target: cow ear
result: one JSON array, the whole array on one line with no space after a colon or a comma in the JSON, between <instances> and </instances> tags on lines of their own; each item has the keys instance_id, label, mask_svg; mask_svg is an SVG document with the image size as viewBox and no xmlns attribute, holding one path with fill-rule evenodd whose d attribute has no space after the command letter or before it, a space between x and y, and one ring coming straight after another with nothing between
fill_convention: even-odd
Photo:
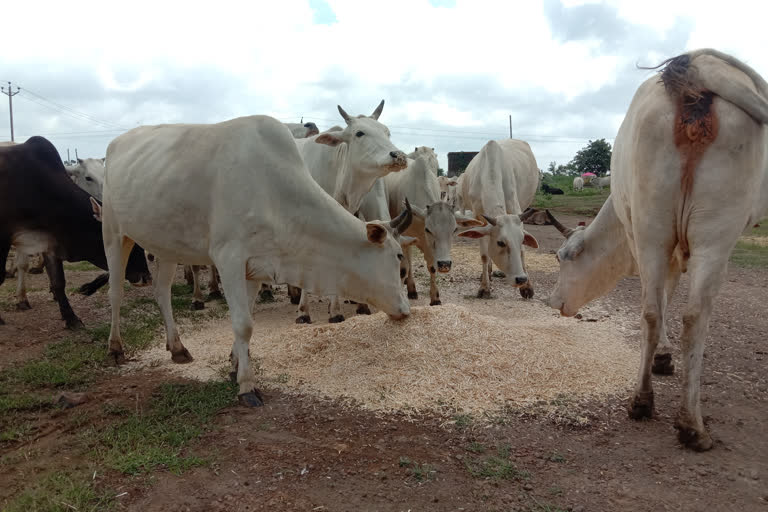
<instances>
[{"instance_id":1,"label":"cow ear","mask_svg":"<svg viewBox=\"0 0 768 512\"><path fill-rule=\"evenodd\" d=\"M314 139L315 143L327 145L333 147L337 146L345 141L339 137L330 133L325 133L321 134Z\"/></svg>"},{"instance_id":2,"label":"cow ear","mask_svg":"<svg viewBox=\"0 0 768 512\"><path fill-rule=\"evenodd\" d=\"M93 212L93 216L97 221L102 222L102 209L100 204L91 196L89 198L92 208Z\"/></svg>"},{"instance_id":3,"label":"cow ear","mask_svg":"<svg viewBox=\"0 0 768 512\"><path fill-rule=\"evenodd\" d=\"M540 246L539 245L536 239L530 234L524 231L524 234L523 245L526 245L532 248L536 249Z\"/></svg>"},{"instance_id":4,"label":"cow ear","mask_svg":"<svg viewBox=\"0 0 768 512\"><path fill-rule=\"evenodd\" d=\"M377 223L366 223L367 236L368 240L373 243L378 244L382 244L386 240L387 236L387 232L386 228L381 225Z\"/></svg>"},{"instance_id":5,"label":"cow ear","mask_svg":"<svg viewBox=\"0 0 768 512\"><path fill-rule=\"evenodd\" d=\"M400 244L402 248L406 248L406 247L414 245L418 242L418 238L402 235L401 234L400 240Z\"/></svg>"},{"instance_id":6,"label":"cow ear","mask_svg":"<svg viewBox=\"0 0 768 512\"><path fill-rule=\"evenodd\" d=\"M469 217L455 215L456 222L459 226L463 228L480 227L484 225L482 221Z\"/></svg>"},{"instance_id":7,"label":"cow ear","mask_svg":"<svg viewBox=\"0 0 768 512\"><path fill-rule=\"evenodd\" d=\"M492 228L488 225L483 226L463 231L457 234L457 236L470 238L477 239L490 235Z\"/></svg>"}]
</instances>

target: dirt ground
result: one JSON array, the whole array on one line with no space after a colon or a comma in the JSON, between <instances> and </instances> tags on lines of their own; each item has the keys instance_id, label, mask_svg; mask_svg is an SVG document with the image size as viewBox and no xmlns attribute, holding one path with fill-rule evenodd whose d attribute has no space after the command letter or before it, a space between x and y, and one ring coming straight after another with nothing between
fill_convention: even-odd
<instances>
[{"instance_id":1,"label":"dirt ground","mask_svg":"<svg viewBox=\"0 0 768 512\"><path fill-rule=\"evenodd\" d=\"M732 267L718 297L711 322L702 381L702 404L706 422L716 443L712 451L696 454L678 446L673 425L680 398L680 375L654 378L657 415L652 421L629 421L625 411L627 396L579 403L566 400L540 408L509 410L492 418L425 416L414 417L361 410L340 401L287 393L265 385L266 406L254 410L235 406L221 411L193 449L213 462L178 475L157 470L148 477L130 477L111 471L99 471L94 480L118 492L118 510L153 511L280 511L284 510L325 511L515 510L546 511L768 510L768 373L765 366L768 355L768 271ZM94 399L76 409L41 412L34 436L21 443L0 443L0 455L13 463L0 464L0 505L24 488L32 477L52 467L73 469L87 465L87 456L73 449L79 431L72 415L92 412L92 422L111 421L100 412L104 402L139 403L149 397L160 383L180 380L160 369L123 370L88 390ZM12 282L0 289L0 311L7 325L0 327L0 370L40 355L46 344L67 336L43 276L31 276L33 311L15 313L10 300ZM495 279L492 300L472 299L479 284L480 260L470 263L475 244L459 241L454 271L440 280L442 303L458 303L490 315L506 317L509 302L522 300L514 289ZM583 321L596 314L632 317L638 326L639 279L627 278L611 293L585 311ZM282 287L275 303L258 305L254 318L258 325L292 323L296 314ZM108 321L109 309L103 292L89 298L69 292L73 307L87 325ZM670 311L669 335L677 341L687 281L684 276ZM563 238L550 226L531 226L544 255L556 249ZM557 278L554 270L531 271L537 299L545 297ZM68 290L96 276L97 272L68 272ZM312 301L314 322L326 322L325 304ZM417 279L420 306L428 303L428 287ZM571 226L586 218L562 215L561 221ZM150 289L132 289L129 294L151 297ZM345 304L345 314L353 316L354 306ZM250 350L257 351L258 339L253 339ZM158 345L165 341L162 332L158 332ZM639 331L630 341L639 345ZM581 321L573 319L573 328L578 330ZM501 468L514 468L501 477ZM680 369L679 350L674 361ZM437 343L441 333L431 333Z\"/></svg>"}]
</instances>

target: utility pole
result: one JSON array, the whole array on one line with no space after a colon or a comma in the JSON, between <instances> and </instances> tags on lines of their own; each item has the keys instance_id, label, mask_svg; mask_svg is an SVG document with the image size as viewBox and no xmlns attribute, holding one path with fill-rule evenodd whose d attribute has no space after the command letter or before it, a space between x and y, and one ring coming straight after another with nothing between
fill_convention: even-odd
<instances>
[{"instance_id":1,"label":"utility pole","mask_svg":"<svg viewBox=\"0 0 768 512\"><path fill-rule=\"evenodd\" d=\"M67 163L69 163L70 159L70 151L68 147L67 149Z\"/></svg>"},{"instance_id":2,"label":"utility pole","mask_svg":"<svg viewBox=\"0 0 768 512\"><path fill-rule=\"evenodd\" d=\"M513 138L512 123L512 119L510 114L509 117L509 126L510 138Z\"/></svg>"},{"instance_id":3,"label":"utility pole","mask_svg":"<svg viewBox=\"0 0 768 512\"><path fill-rule=\"evenodd\" d=\"M75 148L75 152L76 158L78 161L79 159L77 148Z\"/></svg>"},{"instance_id":4,"label":"utility pole","mask_svg":"<svg viewBox=\"0 0 768 512\"><path fill-rule=\"evenodd\" d=\"M13 118L12 97L19 93L20 87L17 86L17 91L13 93L11 83L9 80L8 85L8 92L5 91L5 87L0 87L0 92L8 96L9 100L10 125L11 142L14 142L14 129Z\"/></svg>"}]
</instances>

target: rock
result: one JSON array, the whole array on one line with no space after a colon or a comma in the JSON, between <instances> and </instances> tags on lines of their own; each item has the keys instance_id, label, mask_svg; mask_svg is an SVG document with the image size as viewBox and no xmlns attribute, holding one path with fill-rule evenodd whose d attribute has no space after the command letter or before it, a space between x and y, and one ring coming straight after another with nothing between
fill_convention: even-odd
<instances>
[{"instance_id":1,"label":"rock","mask_svg":"<svg viewBox=\"0 0 768 512\"><path fill-rule=\"evenodd\" d=\"M526 483L525 485L524 483L523 489L526 491L532 491L533 489L533 488L532 484L528 483Z\"/></svg>"},{"instance_id":2,"label":"rock","mask_svg":"<svg viewBox=\"0 0 768 512\"><path fill-rule=\"evenodd\" d=\"M87 402L93 397L88 393L62 392L55 401L55 404L63 408L72 408L76 406L81 405Z\"/></svg>"},{"instance_id":3,"label":"rock","mask_svg":"<svg viewBox=\"0 0 768 512\"><path fill-rule=\"evenodd\" d=\"M751 479L756 481L759 480L759 475L757 470L754 469L750 471L750 477Z\"/></svg>"}]
</instances>

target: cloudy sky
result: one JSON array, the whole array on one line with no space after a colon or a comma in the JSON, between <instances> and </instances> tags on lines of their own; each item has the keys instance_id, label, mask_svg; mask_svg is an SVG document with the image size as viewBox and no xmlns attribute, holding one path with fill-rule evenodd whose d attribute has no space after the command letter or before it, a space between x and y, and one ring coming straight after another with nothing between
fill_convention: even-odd
<instances>
[{"instance_id":1,"label":"cloudy sky","mask_svg":"<svg viewBox=\"0 0 768 512\"><path fill-rule=\"evenodd\" d=\"M321 130L342 122L335 105L340 104L351 114L370 114L381 99L387 100L381 120L390 127L394 143L407 152L417 145L435 146L444 168L448 151L477 150L488 140L508 137L511 114L514 136L530 142L541 169L550 162L567 163L589 139L605 138L612 142L635 89L652 73L634 65L652 65L691 48L713 47L735 55L768 77L768 34L764 21L766 8L759 2L683 0L632 0L601 3L567 0L520 1L502 0L313 0L182 2L134 0L120 3L54 0L33 3L9 2L0 21L3 49L0 53L0 81L21 85L22 91L13 101L17 142L33 135L46 135L66 158L67 148L83 157L102 157L110 140L127 129L144 124L220 121L243 115L268 114L286 122L315 121ZM7 97L0 95L0 140L10 140Z\"/></svg>"}]
</instances>

